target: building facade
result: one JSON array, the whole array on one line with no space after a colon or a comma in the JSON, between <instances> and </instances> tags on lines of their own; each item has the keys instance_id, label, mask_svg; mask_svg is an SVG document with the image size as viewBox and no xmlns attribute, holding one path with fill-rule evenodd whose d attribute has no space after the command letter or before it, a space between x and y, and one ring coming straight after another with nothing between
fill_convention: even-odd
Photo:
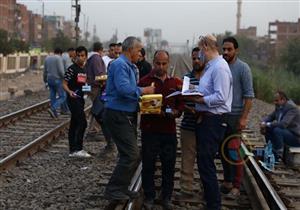
<instances>
[{"instance_id":1,"label":"building facade","mask_svg":"<svg viewBox=\"0 0 300 210\"><path fill-rule=\"evenodd\" d=\"M13 35L13 34L15 31L15 16L16 0L1 0L0 3L0 15L0 29L2 29L8 32L9 35Z\"/></svg>"},{"instance_id":2,"label":"building facade","mask_svg":"<svg viewBox=\"0 0 300 210\"><path fill-rule=\"evenodd\" d=\"M288 41L297 37L300 37L300 17L297 22L282 22L277 20L274 22L270 22L269 25L269 35L270 43L273 47L276 55L279 55L280 51L280 49L286 45Z\"/></svg>"}]
</instances>

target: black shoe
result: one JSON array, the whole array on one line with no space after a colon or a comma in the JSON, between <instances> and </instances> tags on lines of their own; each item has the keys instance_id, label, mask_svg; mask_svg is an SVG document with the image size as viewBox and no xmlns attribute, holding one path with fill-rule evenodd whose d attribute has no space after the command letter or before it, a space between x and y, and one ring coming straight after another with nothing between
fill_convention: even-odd
<instances>
[{"instance_id":1,"label":"black shoe","mask_svg":"<svg viewBox=\"0 0 300 210\"><path fill-rule=\"evenodd\" d=\"M232 187L229 188L227 187L223 184L220 186L220 189L221 193L226 194L227 194L231 191Z\"/></svg>"},{"instance_id":2,"label":"black shoe","mask_svg":"<svg viewBox=\"0 0 300 210\"><path fill-rule=\"evenodd\" d=\"M139 197L140 196L139 192L133 191L128 190L125 194L128 196L129 196L130 199L135 199Z\"/></svg>"},{"instance_id":3,"label":"black shoe","mask_svg":"<svg viewBox=\"0 0 300 210\"><path fill-rule=\"evenodd\" d=\"M145 210L152 210L154 205L154 199L144 199L143 206Z\"/></svg>"},{"instance_id":4,"label":"black shoe","mask_svg":"<svg viewBox=\"0 0 300 210\"><path fill-rule=\"evenodd\" d=\"M105 192L104 197L105 199L110 200L128 200L130 199L129 195L126 194L120 191L117 191L113 192Z\"/></svg>"},{"instance_id":5,"label":"black shoe","mask_svg":"<svg viewBox=\"0 0 300 210\"><path fill-rule=\"evenodd\" d=\"M164 210L173 210L173 205L171 201L172 200L166 199L162 201L162 205Z\"/></svg>"}]
</instances>

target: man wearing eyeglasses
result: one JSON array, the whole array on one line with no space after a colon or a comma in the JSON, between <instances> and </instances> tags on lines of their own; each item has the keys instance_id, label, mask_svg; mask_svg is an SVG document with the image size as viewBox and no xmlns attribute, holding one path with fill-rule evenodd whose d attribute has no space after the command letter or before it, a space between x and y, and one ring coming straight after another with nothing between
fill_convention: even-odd
<instances>
[{"instance_id":1,"label":"man wearing eyeglasses","mask_svg":"<svg viewBox=\"0 0 300 210\"><path fill-rule=\"evenodd\" d=\"M227 124L226 123L226 113L231 112L232 94L232 76L228 64L219 54L217 40L213 35L207 35L200 38L198 45L200 50L199 55L200 60L204 61L206 64L203 75L200 79L198 89L203 95L203 97L197 96L190 97L196 104L196 111L198 112L198 116L196 124L196 135L197 157L197 161L198 169L204 190L204 197L206 201L207 209L212 210L221 210L221 198L216 173L216 168L214 163L214 159L219 147L219 145L224 136Z\"/></svg>"}]
</instances>

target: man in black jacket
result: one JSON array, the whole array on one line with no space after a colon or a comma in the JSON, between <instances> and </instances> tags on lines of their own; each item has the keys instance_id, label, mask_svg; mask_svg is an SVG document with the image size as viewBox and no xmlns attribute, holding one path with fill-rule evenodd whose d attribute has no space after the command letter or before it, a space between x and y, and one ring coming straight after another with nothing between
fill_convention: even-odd
<instances>
[{"instance_id":1,"label":"man in black jacket","mask_svg":"<svg viewBox=\"0 0 300 210\"><path fill-rule=\"evenodd\" d=\"M143 78L146 75L152 70L152 67L150 63L146 61L145 56L145 51L143 47L140 52L140 55L139 60L136 65L137 65L137 66L139 70L139 79Z\"/></svg>"},{"instance_id":2,"label":"man in black jacket","mask_svg":"<svg viewBox=\"0 0 300 210\"><path fill-rule=\"evenodd\" d=\"M273 146L273 150L275 157L276 161L279 161L279 159L282 155L283 149L284 144L295 147L300 147L300 111L298 107L290 100L288 98L285 93L281 91L277 91L274 98L275 110L269 115L264 119L260 126L263 134L265 134L266 141L270 140Z\"/></svg>"}]
</instances>

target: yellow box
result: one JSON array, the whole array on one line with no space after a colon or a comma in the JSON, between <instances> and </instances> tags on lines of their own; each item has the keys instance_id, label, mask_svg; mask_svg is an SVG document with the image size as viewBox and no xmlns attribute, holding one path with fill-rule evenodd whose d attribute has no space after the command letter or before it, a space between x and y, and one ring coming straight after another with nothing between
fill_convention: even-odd
<instances>
[{"instance_id":1,"label":"yellow box","mask_svg":"<svg viewBox=\"0 0 300 210\"><path fill-rule=\"evenodd\" d=\"M159 114L161 113L162 99L162 94L148 94L150 95L145 95L141 97L140 108L141 115L142 114Z\"/></svg>"},{"instance_id":2,"label":"yellow box","mask_svg":"<svg viewBox=\"0 0 300 210\"><path fill-rule=\"evenodd\" d=\"M107 75L99 75L101 76L96 76L95 79L97 81L103 81L107 80Z\"/></svg>"}]
</instances>

